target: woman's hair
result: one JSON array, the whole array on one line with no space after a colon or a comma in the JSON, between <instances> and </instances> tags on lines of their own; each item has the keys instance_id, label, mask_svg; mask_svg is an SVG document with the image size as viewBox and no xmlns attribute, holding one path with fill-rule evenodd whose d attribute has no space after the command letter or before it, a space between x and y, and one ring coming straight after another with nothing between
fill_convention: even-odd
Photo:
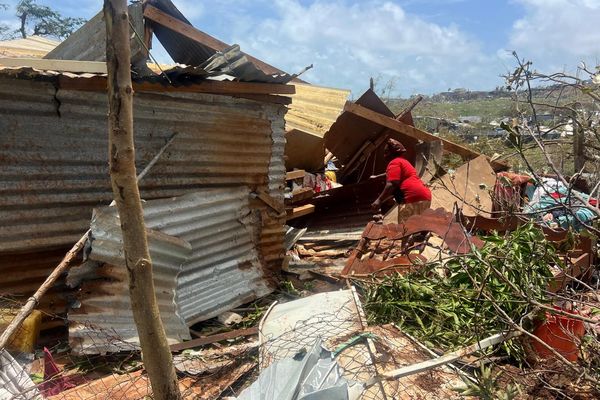
<instances>
[{"instance_id":1,"label":"woman's hair","mask_svg":"<svg viewBox=\"0 0 600 400\"><path fill-rule=\"evenodd\" d=\"M389 138L386 142L386 146L388 150L390 153L395 155L399 155L407 151L403 144L398 141L394 139Z\"/></svg>"}]
</instances>

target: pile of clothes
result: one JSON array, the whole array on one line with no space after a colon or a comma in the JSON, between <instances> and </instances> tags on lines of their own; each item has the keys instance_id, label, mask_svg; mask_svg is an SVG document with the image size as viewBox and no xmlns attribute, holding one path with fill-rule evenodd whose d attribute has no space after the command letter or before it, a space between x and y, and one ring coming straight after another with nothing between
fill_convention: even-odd
<instances>
[{"instance_id":1,"label":"pile of clothes","mask_svg":"<svg viewBox=\"0 0 600 400\"><path fill-rule=\"evenodd\" d=\"M543 178L536 184L528 184L525 190L525 196L529 199L528 203L524 206L523 211L552 228L561 228L568 229L570 226L577 230L581 230L595 218L595 213L589 208L597 205L597 199L590 199L590 196L584 193L570 189L561 182L553 178Z\"/></svg>"}]
</instances>

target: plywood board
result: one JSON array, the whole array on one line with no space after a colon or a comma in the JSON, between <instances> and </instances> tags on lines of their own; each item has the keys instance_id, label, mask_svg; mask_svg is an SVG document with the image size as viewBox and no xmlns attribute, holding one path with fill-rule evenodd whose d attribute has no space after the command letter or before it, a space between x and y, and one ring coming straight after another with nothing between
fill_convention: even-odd
<instances>
[{"instance_id":1,"label":"plywood board","mask_svg":"<svg viewBox=\"0 0 600 400\"><path fill-rule=\"evenodd\" d=\"M324 144L322 138L316 135L296 129L294 129L286 133L286 140L285 153L286 159L285 164L287 170L296 168L315 172L322 168L324 164L325 152Z\"/></svg>"},{"instance_id":2,"label":"plywood board","mask_svg":"<svg viewBox=\"0 0 600 400\"><path fill-rule=\"evenodd\" d=\"M492 210L492 202L491 193L496 181L496 176L492 167L485 156L480 156L460 166L454 173L448 173L438 180L433 181L430 186L432 193L432 201L431 208L435 209L442 207L448 211L452 212L456 203L465 216L483 215L489 217Z\"/></svg>"}]
</instances>

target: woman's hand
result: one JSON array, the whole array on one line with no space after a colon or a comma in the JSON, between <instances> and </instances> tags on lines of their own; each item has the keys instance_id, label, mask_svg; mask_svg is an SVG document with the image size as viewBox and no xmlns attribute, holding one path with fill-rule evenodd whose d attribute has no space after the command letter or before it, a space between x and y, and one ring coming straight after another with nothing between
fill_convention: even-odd
<instances>
[{"instance_id":1,"label":"woman's hand","mask_svg":"<svg viewBox=\"0 0 600 400\"><path fill-rule=\"evenodd\" d=\"M381 202L379 198L378 198L371 204L371 208L375 211L380 211L381 207Z\"/></svg>"}]
</instances>

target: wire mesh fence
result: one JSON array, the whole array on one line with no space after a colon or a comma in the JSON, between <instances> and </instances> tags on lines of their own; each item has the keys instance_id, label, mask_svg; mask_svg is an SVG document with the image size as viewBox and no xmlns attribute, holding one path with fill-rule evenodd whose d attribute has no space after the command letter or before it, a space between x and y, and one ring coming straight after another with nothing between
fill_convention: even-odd
<instances>
[{"instance_id":1,"label":"wire mesh fence","mask_svg":"<svg viewBox=\"0 0 600 400\"><path fill-rule=\"evenodd\" d=\"M85 325L86 336L83 341L91 349L104 348L108 342L111 349L119 349L109 353L99 354L79 346L76 352L72 350L67 332L68 322L66 316L34 313L19 329L11 339L6 349L0 352L0 399L52 399L56 400L113 399L141 399L151 397L152 393L150 382L144 368L143 355L135 342L124 340L115 331L97 328L90 324ZM182 397L187 399L215 399L226 393L234 394L229 388L237 381L257 367L256 357L258 343L243 339L230 346L215 346L198 350L186 350L173 356ZM0 297L0 307L3 316L12 317L23 303L12 298ZM61 320L64 327L56 332L56 328L42 332L40 341L35 345L37 334L42 319L47 320ZM82 341L79 335L76 340Z\"/></svg>"},{"instance_id":2,"label":"wire mesh fence","mask_svg":"<svg viewBox=\"0 0 600 400\"><path fill-rule=\"evenodd\" d=\"M256 379L261 372L275 361L303 354L319 340L333 353L342 378L364 386L360 399L456 399L464 397L457 389L465 386L465 379L480 388L491 381L495 387L520 387L515 398L539 398L540 393L560 395L564 398L594 398L596 388L588 378L597 379L600 370L598 336L600 332L598 325L583 321L578 325L558 323L547 335L549 341L574 343L577 371L587 372L589 377L582 376L548 354L548 359L524 369L518 368L492 353L464 359L461 364L435 367L394 379L372 380L392 371L421 363L437 357L420 342L393 325L367 326L359 303L352 301L335 310L315 307L313 313L276 334L270 333L263 325L259 330L259 340L246 339L230 344L208 346L198 350L189 350L173 355L182 397L192 399L216 399L228 395L238 395L241 389ZM99 349L105 340L120 350L106 354L88 354L84 351L72 352L66 334L56 336L57 340L32 349L27 343L12 341L8 351L0 352L0 399L143 399L153 395L138 346L121 338L114 331L97 329L88 324L86 332L90 332L89 344ZM598 313L600 303L597 291L586 291L571 299L578 300L579 315L589 319ZM15 311L24 302L0 297L0 309ZM478 369L483 363L494 371L490 377L482 376ZM68 322L66 316L45 314L42 318L61 319L67 328ZM25 324L15 337L28 337L29 325ZM584 338L578 330L582 325L587 330Z\"/></svg>"},{"instance_id":3,"label":"wire mesh fence","mask_svg":"<svg viewBox=\"0 0 600 400\"><path fill-rule=\"evenodd\" d=\"M446 367L440 367L395 380L382 380L373 384L368 383L371 379L389 371L430 359L431 355L420 348L407 336L392 325L381 327L367 327L357 321L361 316L362 310L356 307L355 302L349 302L333 312L329 311L318 312L306 319L296 321L291 329L287 329L278 335L270 335L261 329L261 345L259 351L259 362L262 371L276 361L304 353L318 341L322 341L323 347L332 352L340 371L340 375L349 382L360 384L364 389L360 398L365 400L376 399L446 399L461 398L452 388L462 382L459 375L454 371Z\"/></svg>"}]
</instances>

